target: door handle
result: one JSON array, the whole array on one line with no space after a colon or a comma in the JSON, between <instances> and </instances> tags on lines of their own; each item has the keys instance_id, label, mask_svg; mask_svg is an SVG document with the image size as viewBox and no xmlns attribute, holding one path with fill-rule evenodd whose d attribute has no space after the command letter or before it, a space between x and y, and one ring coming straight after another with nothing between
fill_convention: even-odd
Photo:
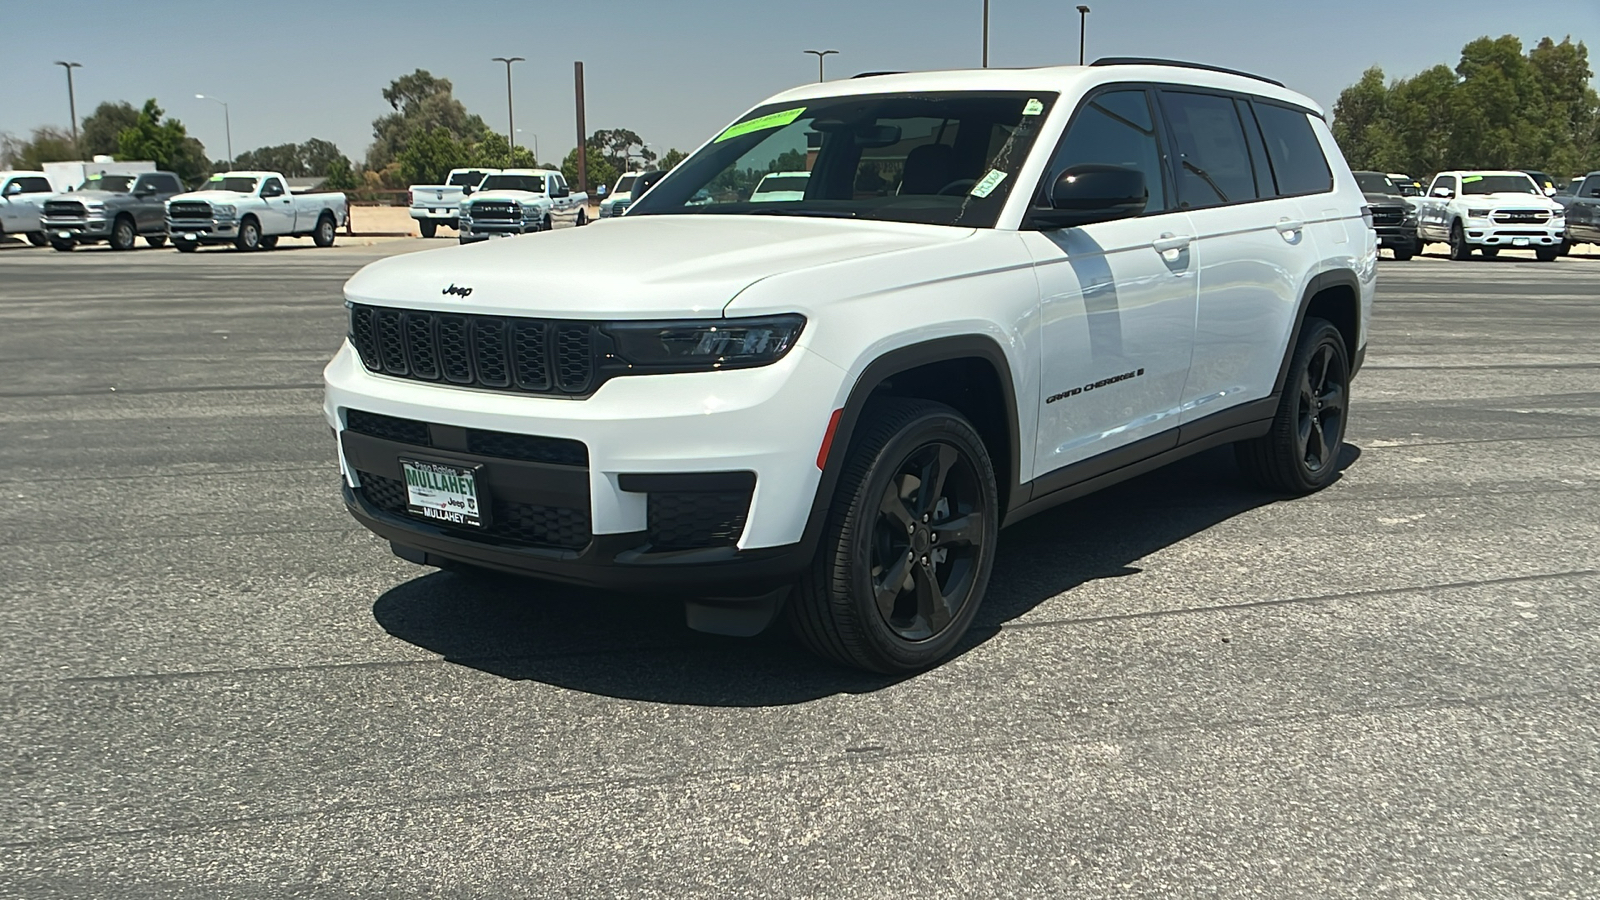
<instances>
[{"instance_id":1,"label":"door handle","mask_svg":"<svg viewBox=\"0 0 1600 900\"><path fill-rule=\"evenodd\" d=\"M1194 240L1194 235L1177 235L1169 232L1162 234L1150 244L1157 251L1164 254L1187 249Z\"/></svg>"},{"instance_id":2,"label":"door handle","mask_svg":"<svg viewBox=\"0 0 1600 900\"><path fill-rule=\"evenodd\" d=\"M1283 218L1278 221L1276 228L1281 233L1285 233L1298 232L1304 230L1304 221L1294 220Z\"/></svg>"}]
</instances>

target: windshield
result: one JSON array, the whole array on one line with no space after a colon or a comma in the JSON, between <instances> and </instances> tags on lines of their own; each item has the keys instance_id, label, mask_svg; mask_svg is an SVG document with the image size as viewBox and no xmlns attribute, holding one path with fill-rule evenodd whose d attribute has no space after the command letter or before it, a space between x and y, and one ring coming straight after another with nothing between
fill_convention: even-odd
<instances>
[{"instance_id":1,"label":"windshield","mask_svg":"<svg viewBox=\"0 0 1600 900\"><path fill-rule=\"evenodd\" d=\"M137 179L137 175L121 175L97 174L91 176L80 186L79 190L90 191L102 191L122 193L128 192Z\"/></svg>"},{"instance_id":2,"label":"windshield","mask_svg":"<svg viewBox=\"0 0 1600 900\"><path fill-rule=\"evenodd\" d=\"M1400 194L1404 196L1421 196L1422 190L1418 185L1407 182L1402 183L1397 183L1397 187Z\"/></svg>"},{"instance_id":3,"label":"windshield","mask_svg":"<svg viewBox=\"0 0 1600 900\"><path fill-rule=\"evenodd\" d=\"M675 168L629 210L629 215L698 214L771 215L854 218L993 228L1056 94L1020 92L940 92L853 96L771 105L755 110Z\"/></svg>"},{"instance_id":4,"label":"windshield","mask_svg":"<svg viewBox=\"0 0 1600 900\"><path fill-rule=\"evenodd\" d=\"M202 190L241 193L254 193L257 181L254 177L244 176L228 176L218 175L211 178L203 185Z\"/></svg>"},{"instance_id":5,"label":"windshield","mask_svg":"<svg viewBox=\"0 0 1600 900\"><path fill-rule=\"evenodd\" d=\"M626 175L621 177L613 189L613 193L626 193L631 191L631 187L637 176L635 175Z\"/></svg>"},{"instance_id":6,"label":"windshield","mask_svg":"<svg viewBox=\"0 0 1600 900\"><path fill-rule=\"evenodd\" d=\"M1540 194L1532 179L1525 175L1464 175L1462 179L1462 194L1467 195L1483 195L1499 193Z\"/></svg>"},{"instance_id":7,"label":"windshield","mask_svg":"<svg viewBox=\"0 0 1600 900\"><path fill-rule=\"evenodd\" d=\"M1398 194L1400 189L1388 177L1379 173L1359 172L1354 173L1359 186L1364 193Z\"/></svg>"},{"instance_id":8,"label":"windshield","mask_svg":"<svg viewBox=\"0 0 1600 900\"><path fill-rule=\"evenodd\" d=\"M455 172L449 176L446 183L450 186L467 187L475 186L485 177L482 171Z\"/></svg>"},{"instance_id":9,"label":"windshield","mask_svg":"<svg viewBox=\"0 0 1600 900\"><path fill-rule=\"evenodd\" d=\"M534 193L543 193L545 189L545 180L542 176L497 174L486 177L478 190L482 191L507 190L523 191Z\"/></svg>"}]
</instances>

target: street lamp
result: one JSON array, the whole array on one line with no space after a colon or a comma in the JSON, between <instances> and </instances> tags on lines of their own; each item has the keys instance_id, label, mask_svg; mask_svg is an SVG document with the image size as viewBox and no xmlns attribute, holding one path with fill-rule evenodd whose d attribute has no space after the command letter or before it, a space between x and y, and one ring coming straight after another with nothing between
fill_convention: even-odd
<instances>
[{"instance_id":1,"label":"street lamp","mask_svg":"<svg viewBox=\"0 0 1600 900\"><path fill-rule=\"evenodd\" d=\"M73 68L82 67L82 63L63 61L54 61L56 65L63 66L66 71L67 81L69 92L69 113L71 117L71 130L75 150L81 155L82 151L78 139L78 122L76 117L72 70Z\"/></svg>"},{"instance_id":2,"label":"street lamp","mask_svg":"<svg viewBox=\"0 0 1600 900\"><path fill-rule=\"evenodd\" d=\"M507 85L508 119L508 141L511 153L510 162L514 164L515 137L513 105L512 100L512 80L511 67L514 62L525 61L523 57L496 57L491 60L502 62L506 65Z\"/></svg>"},{"instance_id":3,"label":"street lamp","mask_svg":"<svg viewBox=\"0 0 1600 900\"><path fill-rule=\"evenodd\" d=\"M225 120L225 126L226 140L229 164L230 170L234 163L234 157L231 146L231 121L228 104L218 98L196 93L195 98L219 103L224 108Z\"/></svg>"},{"instance_id":4,"label":"street lamp","mask_svg":"<svg viewBox=\"0 0 1600 900\"><path fill-rule=\"evenodd\" d=\"M1085 5L1077 5L1077 10L1080 14L1080 53L1079 66L1084 65L1085 59L1085 43L1086 17L1091 11L1089 6Z\"/></svg>"},{"instance_id":5,"label":"street lamp","mask_svg":"<svg viewBox=\"0 0 1600 900\"><path fill-rule=\"evenodd\" d=\"M804 50L803 53L816 55L818 60L819 70L819 82L824 81L824 58L828 55L838 54L841 51L833 50Z\"/></svg>"}]
</instances>

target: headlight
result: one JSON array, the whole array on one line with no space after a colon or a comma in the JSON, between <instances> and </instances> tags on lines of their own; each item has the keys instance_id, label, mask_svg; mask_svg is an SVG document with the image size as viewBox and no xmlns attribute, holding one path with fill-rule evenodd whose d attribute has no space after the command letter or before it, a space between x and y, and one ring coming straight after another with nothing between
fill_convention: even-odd
<instances>
[{"instance_id":1,"label":"headlight","mask_svg":"<svg viewBox=\"0 0 1600 900\"><path fill-rule=\"evenodd\" d=\"M213 215L219 218L234 218L237 214L237 207L233 205L213 205L212 208Z\"/></svg>"},{"instance_id":2,"label":"headlight","mask_svg":"<svg viewBox=\"0 0 1600 900\"><path fill-rule=\"evenodd\" d=\"M1490 209L1468 209L1468 217L1477 219L1486 218L1490 215Z\"/></svg>"},{"instance_id":3,"label":"headlight","mask_svg":"<svg viewBox=\"0 0 1600 900\"><path fill-rule=\"evenodd\" d=\"M792 314L768 317L734 319L611 323L603 327L614 343L617 362L633 373L706 371L764 366L780 360L793 347L805 324L804 316Z\"/></svg>"}]
</instances>

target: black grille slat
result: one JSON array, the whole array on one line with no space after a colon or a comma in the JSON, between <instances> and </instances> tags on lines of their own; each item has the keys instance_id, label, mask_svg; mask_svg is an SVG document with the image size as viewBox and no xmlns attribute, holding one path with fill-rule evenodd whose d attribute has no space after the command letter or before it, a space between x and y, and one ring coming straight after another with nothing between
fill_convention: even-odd
<instances>
[{"instance_id":1,"label":"black grille slat","mask_svg":"<svg viewBox=\"0 0 1600 900\"><path fill-rule=\"evenodd\" d=\"M47 201L44 205L43 211L45 216L60 217L86 217L85 207L80 203L75 201Z\"/></svg>"},{"instance_id":2,"label":"black grille slat","mask_svg":"<svg viewBox=\"0 0 1600 900\"><path fill-rule=\"evenodd\" d=\"M424 520L427 524L463 535L486 536L508 543L568 550L582 550L592 540L592 523L587 509L533 505L495 500L492 504L491 518L484 528L454 527L435 520ZM360 491L365 500L375 508L395 515L408 515L408 491L402 481L358 470L356 475L361 484Z\"/></svg>"},{"instance_id":3,"label":"black grille slat","mask_svg":"<svg viewBox=\"0 0 1600 900\"><path fill-rule=\"evenodd\" d=\"M488 456L552 464L583 467L588 467L587 447L581 441L472 429L467 431L467 448L470 453Z\"/></svg>"},{"instance_id":4,"label":"black grille slat","mask_svg":"<svg viewBox=\"0 0 1600 900\"><path fill-rule=\"evenodd\" d=\"M434 326L434 317L428 314L409 313L404 316L405 343L410 371L415 377L427 380L437 380L439 376L438 356L435 343Z\"/></svg>"},{"instance_id":5,"label":"black grille slat","mask_svg":"<svg viewBox=\"0 0 1600 900\"><path fill-rule=\"evenodd\" d=\"M1404 211L1396 209L1378 209L1373 211L1374 224L1380 226L1390 226L1402 224L1405 215Z\"/></svg>"},{"instance_id":6,"label":"black grille slat","mask_svg":"<svg viewBox=\"0 0 1600 900\"><path fill-rule=\"evenodd\" d=\"M557 327L557 376L559 387L567 393L580 393L588 389L593 370L592 351L592 329L586 326L574 325L563 325Z\"/></svg>"},{"instance_id":7,"label":"black grille slat","mask_svg":"<svg viewBox=\"0 0 1600 900\"><path fill-rule=\"evenodd\" d=\"M480 220L509 221L520 221L521 214L520 209L516 204L506 203L486 203L475 204L472 208L472 218Z\"/></svg>"},{"instance_id":8,"label":"black grille slat","mask_svg":"<svg viewBox=\"0 0 1600 900\"><path fill-rule=\"evenodd\" d=\"M377 310L376 337L379 360L384 371L390 374L404 376L410 374L405 352L402 323L402 313L396 310Z\"/></svg>"},{"instance_id":9,"label":"black grille slat","mask_svg":"<svg viewBox=\"0 0 1600 900\"><path fill-rule=\"evenodd\" d=\"M349 431L396 442L426 446L432 446L431 435L428 423L354 409L346 411L346 426Z\"/></svg>"},{"instance_id":10,"label":"black grille slat","mask_svg":"<svg viewBox=\"0 0 1600 900\"><path fill-rule=\"evenodd\" d=\"M471 331L472 354L477 370L477 380L486 387L508 387L510 383L510 369L508 363L507 340L509 329L505 320L480 317L474 320Z\"/></svg>"},{"instance_id":11,"label":"black grille slat","mask_svg":"<svg viewBox=\"0 0 1600 900\"><path fill-rule=\"evenodd\" d=\"M357 306L352 308L350 319L350 339L366 367L373 370L379 369L381 363L377 351L375 332L375 312L371 307Z\"/></svg>"},{"instance_id":12,"label":"black grille slat","mask_svg":"<svg viewBox=\"0 0 1600 900\"><path fill-rule=\"evenodd\" d=\"M548 327L541 322L514 322L512 329L512 343L513 365L517 387L532 391L545 391L550 389L550 376L547 355L547 337Z\"/></svg>"},{"instance_id":13,"label":"black grille slat","mask_svg":"<svg viewBox=\"0 0 1600 900\"><path fill-rule=\"evenodd\" d=\"M174 202L169 205L169 216L174 219L210 219L212 214L210 204L203 202Z\"/></svg>"},{"instance_id":14,"label":"black grille slat","mask_svg":"<svg viewBox=\"0 0 1600 900\"><path fill-rule=\"evenodd\" d=\"M438 332L441 362L444 375L447 380L459 384L470 384L474 380L468 341L469 322L466 317L453 315L439 316L439 325Z\"/></svg>"}]
</instances>

